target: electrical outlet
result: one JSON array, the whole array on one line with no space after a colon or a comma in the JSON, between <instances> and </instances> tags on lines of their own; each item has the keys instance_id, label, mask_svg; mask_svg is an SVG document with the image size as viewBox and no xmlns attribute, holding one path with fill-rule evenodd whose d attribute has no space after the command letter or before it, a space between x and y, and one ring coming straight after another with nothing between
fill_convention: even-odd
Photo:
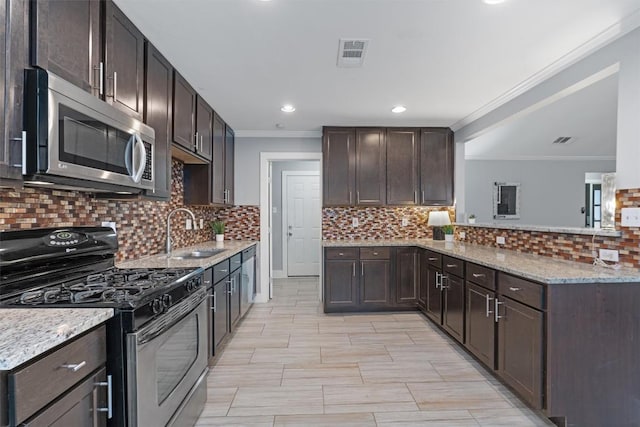
<instances>
[{"instance_id":1,"label":"electrical outlet","mask_svg":"<svg viewBox=\"0 0 640 427\"><path fill-rule=\"evenodd\" d=\"M201 218L199 221L199 228L202 229L204 228L204 219Z\"/></svg>"},{"instance_id":2,"label":"electrical outlet","mask_svg":"<svg viewBox=\"0 0 640 427\"><path fill-rule=\"evenodd\" d=\"M604 261L618 262L619 260L619 253L617 250L599 249L599 258Z\"/></svg>"},{"instance_id":3,"label":"electrical outlet","mask_svg":"<svg viewBox=\"0 0 640 427\"><path fill-rule=\"evenodd\" d=\"M401 226L404 227L408 226L409 222L407 218L405 217L403 217L401 221Z\"/></svg>"},{"instance_id":4,"label":"electrical outlet","mask_svg":"<svg viewBox=\"0 0 640 427\"><path fill-rule=\"evenodd\" d=\"M191 230L192 228L192 220L190 219L186 219L185 222L185 229L187 230Z\"/></svg>"},{"instance_id":5,"label":"electrical outlet","mask_svg":"<svg viewBox=\"0 0 640 427\"><path fill-rule=\"evenodd\" d=\"M496 239L496 243L500 245L504 245L506 243L505 241L505 237L503 236L497 236Z\"/></svg>"},{"instance_id":6,"label":"electrical outlet","mask_svg":"<svg viewBox=\"0 0 640 427\"><path fill-rule=\"evenodd\" d=\"M466 232L462 231L460 231L459 234L459 238L460 240L464 240L466 237Z\"/></svg>"},{"instance_id":7,"label":"electrical outlet","mask_svg":"<svg viewBox=\"0 0 640 427\"><path fill-rule=\"evenodd\" d=\"M621 208L621 225L628 227L640 227L640 208Z\"/></svg>"},{"instance_id":8,"label":"electrical outlet","mask_svg":"<svg viewBox=\"0 0 640 427\"><path fill-rule=\"evenodd\" d=\"M113 229L114 232L116 232L116 223L112 221L103 221L102 223L101 221L101 226L105 227L109 227Z\"/></svg>"},{"instance_id":9,"label":"electrical outlet","mask_svg":"<svg viewBox=\"0 0 640 427\"><path fill-rule=\"evenodd\" d=\"M352 227L357 227L359 226L359 222L357 217L353 217L352 220Z\"/></svg>"}]
</instances>

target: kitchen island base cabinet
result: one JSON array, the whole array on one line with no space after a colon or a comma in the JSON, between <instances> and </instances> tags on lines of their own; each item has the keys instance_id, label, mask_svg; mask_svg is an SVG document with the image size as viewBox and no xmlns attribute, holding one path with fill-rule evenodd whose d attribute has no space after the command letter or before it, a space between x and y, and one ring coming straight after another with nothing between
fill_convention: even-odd
<instances>
[{"instance_id":1,"label":"kitchen island base cabinet","mask_svg":"<svg viewBox=\"0 0 640 427\"><path fill-rule=\"evenodd\" d=\"M444 277L442 286L444 295L442 322L443 328L460 343L464 343L464 299L465 295L464 280L456 276L449 275Z\"/></svg>"},{"instance_id":2,"label":"kitchen island base cabinet","mask_svg":"<svg viewBox=\"0 0 640 427\"><path fill-rule=\"evenodd\" d=\"M495 327L494 308L495 292L488 290L467 281L466 288L466 316L465 320L466 324L465 330L466 338L465 344L467 349L482 362L491 369L495 369Z\"/></svg>"}]
</instances>

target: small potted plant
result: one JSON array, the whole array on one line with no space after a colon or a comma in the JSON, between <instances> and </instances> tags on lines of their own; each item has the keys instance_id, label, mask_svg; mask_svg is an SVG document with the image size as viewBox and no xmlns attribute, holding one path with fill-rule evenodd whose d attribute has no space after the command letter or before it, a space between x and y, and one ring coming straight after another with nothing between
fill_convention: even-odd
<instances>
[{"instance_id":1,"label":"small potted plant","mask_svg":"<svg viewBox=\"0 0 640 427\"><path fill-rule=\"evenodd\" d=\"M468 218L468 223L471 224L475 224L476 222L476 218L475 214L470 214Z\"/></svg>"},{"instance_id":2,"label":"small potted plant","mask_svg":"<svg viewBox=\"0 0 640 427\"><path fill-rule=\"evenodd\" d=\"M444 225L446 226L442 226L442 230L444 233L446 242L453 242L454 240L454 226L452 225Z\"/></svg>"},{"instance_id":3,"label":"small potted plant","mask_svg":"<svg viewBox=\"0 0 640 427\"><path fill-rule=\"evenodd\" d=\"M211 227L215 234L215 241L220 242L224 241L225 222L221 221L214 221L212 222L211 223Z\"/></svg>"}]
</instances>

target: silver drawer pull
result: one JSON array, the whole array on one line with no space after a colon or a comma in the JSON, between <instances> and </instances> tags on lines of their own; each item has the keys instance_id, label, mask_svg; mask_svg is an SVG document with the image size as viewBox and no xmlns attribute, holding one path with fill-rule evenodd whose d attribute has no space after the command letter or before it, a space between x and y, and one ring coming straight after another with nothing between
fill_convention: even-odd
<instances>
[{"instance_id":1,"label":"silver drawer pull","mask_svg":"<svg viewBox=\"0 0 640 427\"><path fill-rule=\"evenodd\" d=\"M96 412L107 412L107 418L110 419L112 418L113 405L112 392L112 375L107 375L107 382L98 382L93 384L96 386L107 386L107 408L96 408Z\"/></svg>"},{"instance_id":2,"label":"silver drawer pull","mask_svg":"<svg viewBox=\"0 0 640 427\"><path fill-rule=\"evenodd\" d=\"M378 252L373 252L373 255L376 256L378 255Z\"/></svg>"},{"instance_id":3,"label":"silver drawer pull","mask_svg":"<svg viewBox=\"0 0 640 427\"><path fill-rule=\"evenodd\" d=\"M495 302L494 311L494 319L496 323L502 318L505 316L499 316L499 306L505 303L503 302L499 302L499 300L497 298L493 301Z\"/></svg>"},{"instance_id":4,"label":"silver drawer pull","mask_svg":"<svg viewBox=\"0 0 640 427\"><path fill-rule=\"evenodd\" d=\"M341 256L344 256L344 253L341 252L337 255Z\"/></svg>"},{"instance_id":5,"label":"silver drawer pull","mask_svg":"<svg viewBox=\"0 0 640 427\"><path fill-rule=\"evenodd\" d=\"M86 361L82 361L82 362L75 364L67 364L60 366L62 367L71 370L72 372L76 372L85 366L87 363Z\"/></svg>"},{"instance_id":6,"label":"silver drawer pull","mask_svg":"<svg viewBox=\"0 0 640 427\"><path fill-rule=\"evenodd\" d=\"M436 261L439 259L435 257L429 257L428 260L431 261Z\"/></svg>"},{"instance_id":7,"label":"silver drawer pull","mask_svg":"<svg viewBox=\"0 0 640 427\"><path fill-rule=\"evenodd\" d=\"M521 290L521 288L513 287L509 287L509 290L513 292L516 292Z\"/></svg>"},{"instance_id":8,"label":"silver drawer pull","mask_svg":"<svg viewBox=\"0 0 640 427\"><path fill-rule=\"evenodd\" d=\"M486 277L485 274L474 273L472 274L474 278Z\"/></svg>"},{"instance_id":9,"label":"silver drawer pull","mask_svg":"<svg viewBox=\"0 0 640 427\"><path fill-rule=\"evenodd\" d=\"M495 298L490 297L490 295L488 294L486 294L486 316L487 318L494 312L490 310L490 301L494 299Z\"/></svg>"},{"instance_id":10,"label":"silver drawer pull","mask_svg":"<svg viewBox=\"0 0 640 427\"><path fill-rule=\"evenodd\" d=\"M454 268L458 266L455 264L447 264L446 267L449 268Z\"/></svg>"},{"instance_id":11,"label":"silver drawer pull","mask_svg":"<svg viewBox=\"0 0 640 427\"><path fill-rule=\"evenodd\" d=\"M222 272L226 272L229 270L225 269L222 269L218 271Z\"/></svg>"}]
</instances>

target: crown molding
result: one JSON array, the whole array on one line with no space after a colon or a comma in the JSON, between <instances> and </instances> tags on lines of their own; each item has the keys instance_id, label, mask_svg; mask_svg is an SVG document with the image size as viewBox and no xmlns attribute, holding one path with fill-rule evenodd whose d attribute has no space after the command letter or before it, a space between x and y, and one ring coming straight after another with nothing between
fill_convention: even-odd
<instances>
[{"instance_id":1,"label":"crown molding","mask_svg":"<svg viewBox=\"0 0 640 427\"><path fill-rule=\"evenodd\" d=\"M235 137L238 138L322 138L322 131L306 131L266 130L235 130Z\"/></svg>"}]
</instances>

